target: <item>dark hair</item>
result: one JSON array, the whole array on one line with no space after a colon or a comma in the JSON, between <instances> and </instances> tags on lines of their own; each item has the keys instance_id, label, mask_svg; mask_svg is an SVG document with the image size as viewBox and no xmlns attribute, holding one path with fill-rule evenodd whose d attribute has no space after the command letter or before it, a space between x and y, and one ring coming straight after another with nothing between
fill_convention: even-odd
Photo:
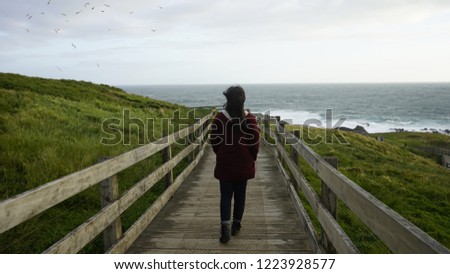
<instances>
[{"instance_id":1,"label":"dark hair","mask_svg":"<svg viewBox=\"0 0 450 274\"><path fill-rule=\"evenodd\" d=\"M224 108L234 120L234 118L237 118L239 122L241 122L245 120L245 114L244 105L246 97L245 96L245 92L244 90L241 86L237 85L235 86L230 86L227 90L223 92L227 100L228 101L224 104Z\"/></svg>"}]
</instances>

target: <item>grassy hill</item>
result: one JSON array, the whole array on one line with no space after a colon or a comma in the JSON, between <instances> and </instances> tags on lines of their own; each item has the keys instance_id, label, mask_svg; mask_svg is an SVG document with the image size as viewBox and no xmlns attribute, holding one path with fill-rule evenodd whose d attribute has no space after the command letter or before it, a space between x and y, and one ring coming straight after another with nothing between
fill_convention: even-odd
<instances>
[{"instance_id":1,"label":"grassy hill","mask_svg":"<svg viewBox=\"0 0 450 274\"><path fill-rule=\"evenodd\" d=\"M180 111L180 117L188 117L188 108L127 93L114 87L70 80L52 80L0 73L0 201L96 163L100 157L118 155L149 141L160 137L162 129L159 118L171 118L174 112ZM446 246L450 247L450 172L438 164L439 159L422 148L431 147L450 148L450 137L441 134L421 133L395 133L383 134L384 142L377 141L373 136L364 136L348 132L341 132L349 144L341 144L334 138L332 143L321 142L313 146L314 141L303 134L304 139L321 156L335 156L339 158L339 169L342 173ZM40 253L100 210L99 187L93 187L34 218L0 235L0 253ZM388 249L340 202L337 220L363 253L387 253ZM129 110L131 117L145 121L149 118L155 118L155 126L145 131L132 127L115 126L125 135L130 137L128 144L105 145L100 141L108 136L102 129L103 120L114 118L123 120L124 110ZM120 193L124 192L153 170L161 163L161 156L155 156L119 173ZM122 215L123 228L127 229L148 206L152 203L162 190L162 185L158 185ZM304 161L300 161L301 170L319 194L320 180ZM84 249L82 253L103 253L101 236ZM311 129L311 137L322 136L332 136L333 130ZM207 110L196 112L197 117L205 115ZM174 147L174 154L182 148Z\"/></svg>"},{"instance_id":2,"label":"grassy hill","mask_svg":"<svg viewBox=\"0 0 450 274\"><path fill-rule=\"evenodd\" d=\"M140 145L161 137L161 125L160 118L171 118L174 112L179 111L181 117L188 117L189 108L137 95L129 94L115 87L71 80L56 80L36 78L12 74L0 73L0 201L94 164L103 156L115 156L130 150ZM100 209L99 187L93 187L44 213L7 232L0 235L0 253L32 253L41 252L86 220ZM122 193L153 170L162 160L156 155L136 166L119 173L120 189ZM155 191L146 195L133 207L123 214L123 224L126 229L151 203L163 189L158 185ZM113 125L127 140L114 145L105 145L101 138L110 138L102 129L103 120L114 118L119 119L121 124ZM154 125L143 130L135 126L122 126L124 118L124 110L129 111L129 117L147 122L149 117L154 119ZM82 252L103 252L100 238ZM207 110L195 112L198 117L205 115ZM189 119L183 120L193 122L193 116Z\"/></svg>"},{"instance_id":3,"label":"grassy hill","mask_svg":"<svg viewBox=\"0 0 450 274\"><path fill-rule=\"evenodd\" d=\"M440 242L450 249L450 171L441 166L435 156L423 154L419 148L437 146L444 148L450 147L450 136L428 133L397 133L381 134L384 138L383 142L377 140L372 136L366 136L349 132L341 132L348 143L341 143L335 138L329 138L336 131L310 128L310 138L303 129L303 138L320 156L336 156L339 161L339 169L342 173ZM355 243L362 253L385 253L390 252L348 209L341 201L338 205L338 221L346 232ZM305 176L312 184L316 193L320 193L320 180L305 161L300 161L300 167ZM318 143L316 137L329 141Z\"/></svg>"}]
</instances>

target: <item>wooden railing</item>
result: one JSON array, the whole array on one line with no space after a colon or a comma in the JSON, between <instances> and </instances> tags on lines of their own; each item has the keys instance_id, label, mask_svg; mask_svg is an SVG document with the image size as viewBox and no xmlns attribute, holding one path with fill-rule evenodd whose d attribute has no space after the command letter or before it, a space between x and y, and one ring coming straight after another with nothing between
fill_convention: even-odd
<instances>
[{"instance_id":1,"label":"wooden railing","mask_svg":"<svg viewBox=\"0 0 450 274\"><path fill-rule=\"evenodd\" d=\"M124 253L134 241L148 225L198 163L206 146L210 124L213 113L210 113L191 126L164 137L156 141L90 167L53 181L9 199L0 202L0 234L22 223L73 196L97 184L101 184L102 194L102 210L45 251L44 253L76 253L101 233L104 232L106 253ZM116 174L161 151L164 162L161 166L119 197L117 175ZM166 189L144 214L126 231L122 234L120 218L121 214L164 177ZM190 143L172 159L171 145L183 138L187 138ZM190 164L173 180L173 168L186 157L190 158Z\"/></svg>"},{"instance_id":2,"label":"wooden railing","mask_svg":"<svg viewBox=\"0 0 450 274\"><path fill-rule=\"evenodd\" d=\"M51 182L12 198L0 202L0 234L26 221L73 196L99 183L102 190L102 210L47 249L44 253L77 253L103 231L106 253L124 253L159 212L176 190L199 162L207 142L212 112L193 125L146 145ZM275 144L270 144L277 155L277 163L284 173L288 184L288 189L299 215L303 219L316 252L359 253L357 248L336 221L336 204L338 198L368 226L394 253L450 253L448 249L353 182L338 171L336 158L323 159L302 141L295 133L287 131L279 120L268 116L258 116L264 133L265 140L272 139L276 140ZM163 164L123 194L119 196L117 174L159 152L162 152ZM164 179L166 189L138 220L126 231L122 234L120 215L162 179ZM321 196L316 193L300 171L298 163L299 157L304 158L322 180ZM321 225L320 240L298 195L301 190ZM190 143L180 152L172 158L171 145L186 137ZM173 169L185 158L191 159L188 166L174 179ZM285 150L285 145L290 146L290 154Z\"/></svg>"},{"instance_id":3,"label":"wooden railing","mask_svg":"<svg viewBox=\"0 0 450 274\"><path fill-rule=\"evenodd\" d=\"M284 170L286 166L290 174L284 171L287 177L288 189L300 216L304 216L304 220L314 245L318 246L325 252L352 253L359 253L357 248L336 221L336 205L338 197L393 253L450 253L448 249L409 221L404 218L338 171L335 159L323 159L300 139L295 133L285 130L284 123L280 123L280 117L272 117L259 115L259 120L264 133L266 143L273 147L275 152L278 156L280 168ZM321 197L315 192L300 171L298 163L299 156L303 157L311 168L315 171L322 181ZM302 192L320 223L323 237L319 240L310 220L298 196L297 190ZM285 145L290 146L291 156L285 149ZM267 142L269 139L274 140L274 144Z\"/></svg>"}]
</instances>

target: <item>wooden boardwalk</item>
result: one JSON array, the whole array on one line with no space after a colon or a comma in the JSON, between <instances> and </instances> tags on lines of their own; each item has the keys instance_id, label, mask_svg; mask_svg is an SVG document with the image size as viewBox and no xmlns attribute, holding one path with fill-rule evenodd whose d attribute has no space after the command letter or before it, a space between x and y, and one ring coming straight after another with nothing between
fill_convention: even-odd
<instances>
[{"instance_id":1,"label":"wooden boardwalk","mask_svg":"<svg viewBox=\"0 0 450 274\"><path fill-rule=\"evenodd\" d=\"M284 123L279 123L280 117L259 116L264 140L275 140L277 157L263 144L257 162L257 177L249 181L246 210L243 221L241 233L226 244L220 244L219 184L213 177L215 155L207 145L210 122L215 112L211 112L192 125L145 145L84 169L57 179L8 199L0 201L0 234L26 222L36 216L92 187L99 186L102 209L42 253L77 253L103 232L105 253L298 253L341 253L348 254L359 253L358 249L336 219L338 200L347 206L393 253L408 254L425 254L440 253L449 254L450 250L339 172L334 164L336 159L321 157L302 140L297 132L285 130ZM120 194L118 173L156 154L163 158L161 165L125 192ZM121 215L141 197L163 179L166 183L166 189L126 231L122 231ZM298 162L301 157L322 180L320 194L316 193L299 169ZM321 228L315 229L296 192L301 190ZM172 158L171 145L184 138L190 140L190 144ZM183 159L190 159L189 164L174 180L173 170ZM278 169L280 161L284 162L283 173ZM284 176L287 172L291 176L286 184Z\"/></svg>"},{"instance_id":2,"label":"wooden boardwalk","mask_svg":"<svg viewBox=\"0 0 450 274\"><path fill-rule=\"evenodd\" d=\"M127 253L314 253L309 240L304 229L304 226L295 209L286 187L282 174L274 163L272 154L266 146L262 146L257 161L257 176L248 183L246 208L242 223L242 229L239 235L231 238L230 242L223 244L219 243L220 227L219 200L219 182L212 176L215 163L215 155L209 146L206 150L205 154L199 164L177 191L174 196L127 251Z\"/></svg>"}]
</instances>

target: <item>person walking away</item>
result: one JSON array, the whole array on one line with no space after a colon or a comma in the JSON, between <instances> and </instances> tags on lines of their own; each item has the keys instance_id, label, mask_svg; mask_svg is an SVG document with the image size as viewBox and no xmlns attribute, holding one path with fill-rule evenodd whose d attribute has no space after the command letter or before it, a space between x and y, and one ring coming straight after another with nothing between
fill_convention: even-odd
<instances>
[{"instance_id":1,"label":"person walking away","mask_svg":"<svg viewBox=\"0 0 450 274\"><path fill-rule=\"evenodd\" d=\"M214 177L220 181L220 207L221 229L220 243L226 243L231 239L230 232L231 210L232 201L234 195L233 220L231 227L231 235L236 236L239 232L241 228L241 222L245 208L247 181L255 177L255 163L259 148L259 128L257 124L256 117L248 111L243 110L246 97L244 89L240 86L231 86L223 93L226 98L226 102L224 106L224 110L218 113L213 122L210 134L210 140L213 150L216 155L216 163L214 171Z\"/></svg>"}]
</instances>

